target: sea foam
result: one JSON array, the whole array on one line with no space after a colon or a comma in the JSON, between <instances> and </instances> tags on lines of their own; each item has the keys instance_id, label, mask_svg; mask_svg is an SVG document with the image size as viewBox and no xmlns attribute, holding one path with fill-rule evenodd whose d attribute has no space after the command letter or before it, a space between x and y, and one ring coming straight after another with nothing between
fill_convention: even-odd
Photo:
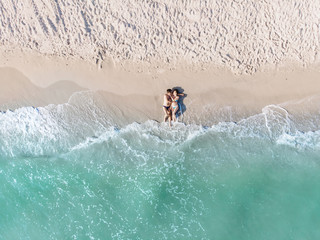
<instances>
[{"instance_id":1,"label":"sea foam","mask_svg":"<svg viewBox=\"0 0 320 240\"><path fill-rule=\"evenodd\" d=\"M134 122L121 126L117 125L117 115L104 108L103 101L99 102L92 92L81 92L71 97L68 103L35 108L31 107L24 107L11 111L1 112L0 117L0 142L2 154L8 156L33 156L52 155L65 153L116 139L135 139L134 145L139 145L142 149L146 146L160 150L161 146L177 146L196 142L200 139L209 139L214 138L234 140L251 139L264 140L272 143L283 144L300 148L319 148L319 129L314 129L314 125L309 126L309 130L305 131L298 128L302 123L297 124L292 116L285 108L278 105L270 105L263 108L260 113L245 118L236 122L221 122L207 126L200 125L195 122L186 124L177 121L170 129L167 123L161 123L151 120L141 123ZM309 124L308 119L305 119L305 124Z\"/></svg>"},{"instance_id":2,"label":"sea foam","mask_svg":"<svg viewBox=\"0 0 320 240\"><path fill-rule=\"evenodd\" d=\"M308 117L298 124L297 117L281 105L265 106L260 112L236 122L226 120L206 127L196 123L176 123L170 128L168 124L149 120L141 123L133 122L119 126L113 112L108 112L103 102L91 92L76 93L67 103L36 108L28 107L0 113L0 206L6 206L0 209L0 238L7 239L161 239L238 239L238 235L250 240L269 236L273 239L292 233L292 239L297 240L307 232L312 240L320 236L317 225L319 218L319 175L320 131ZM305 131L300 130L301 125L311 130Z\"/></svg>"}]
</instances>

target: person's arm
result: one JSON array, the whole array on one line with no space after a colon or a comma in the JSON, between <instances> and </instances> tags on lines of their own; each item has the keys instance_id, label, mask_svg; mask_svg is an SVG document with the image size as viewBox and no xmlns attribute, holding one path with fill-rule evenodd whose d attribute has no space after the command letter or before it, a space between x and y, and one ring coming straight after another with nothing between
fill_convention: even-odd
<instances>
[{"instance_id":1,"label":"person's arm","mask_svg":"<svg viewBox=\"0 0 320 240\"><path fill-rule=\"evenodd\" d=\"M186 94L182 93L179 93L178 96L184 96Z\"/></svg>"}]
</instances>

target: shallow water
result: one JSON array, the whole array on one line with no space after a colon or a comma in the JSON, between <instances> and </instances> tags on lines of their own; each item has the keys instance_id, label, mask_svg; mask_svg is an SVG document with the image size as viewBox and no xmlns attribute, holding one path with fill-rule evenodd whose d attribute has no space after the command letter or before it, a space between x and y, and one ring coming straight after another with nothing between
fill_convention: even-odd
<instances>
[{"instance_id":1,"label":"shallow water","mask_svg":"<svg viewBox=\"0 0 320 240\"><path fill-rule=\"evenodd\" d=\"M236 122L224 122L211 126L175 124L171 129L165 124L149 121L140 124L134 123L118 128L100 109L69 103L62 105L53 105L36 109L30 107L0 114L0 224L0 239L228 239L318 239L320 235L320 177L319 173L320 133L319 127L304 118L305 124L295 122L293 117L283 108L278 106L266 106L261 113ZM303 125L310 130L304 132L297 127Z\"/></svg>"}]
</instances>

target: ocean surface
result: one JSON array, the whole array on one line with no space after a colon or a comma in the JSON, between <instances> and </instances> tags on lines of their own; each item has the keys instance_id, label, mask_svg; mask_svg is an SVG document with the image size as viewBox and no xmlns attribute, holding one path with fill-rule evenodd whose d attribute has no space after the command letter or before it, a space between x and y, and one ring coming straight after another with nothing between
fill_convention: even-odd
<instances>
[{"instance_id":1,"label":"ocean surface","mask_svg":"<svg viewBox=\"0 0 320 240\"><path fill-rule=\"evenodd\" d=\"M312 240L320 238L320 125L318 116L293 116L283 107L272 105L264 107L260 113L235 122L222 122L209 126L177 123L171 128L166 124L150 120L142 123L133 123L121 126L93 101L83 101L84 96L78 96L69 103L36 108L28 107L0 113L0 239L199 239L236 240L281 239Z\"/></svg>"}]
</instances>

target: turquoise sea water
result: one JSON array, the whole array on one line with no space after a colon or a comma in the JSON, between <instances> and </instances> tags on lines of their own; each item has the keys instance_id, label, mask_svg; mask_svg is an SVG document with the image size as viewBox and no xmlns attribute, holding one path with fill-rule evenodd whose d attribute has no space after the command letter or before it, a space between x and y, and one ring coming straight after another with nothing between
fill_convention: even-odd
<instances>
[{"instance_id":1,"label":"turquoise sea water","mask_svg":"<svg viewBox=\"0 0 320 240\"><path fill-rule=\"evenodd\" d=\"M28 107L0 114L0 239L219 239L224 240L255 239L319 239L320 235L320 131L308 122L310 131L299 131L300 126L286 110L278 106L267 106L258 114L244 119L236 123L224 122L210 126L175 124L171 129L166 125L151 120L143 123L133 123L119 127L106 117L109 113L104 113L89 102L87 106L70 103L57 106L53 105L36 109Z\"/></svg>"}]
</instances>

